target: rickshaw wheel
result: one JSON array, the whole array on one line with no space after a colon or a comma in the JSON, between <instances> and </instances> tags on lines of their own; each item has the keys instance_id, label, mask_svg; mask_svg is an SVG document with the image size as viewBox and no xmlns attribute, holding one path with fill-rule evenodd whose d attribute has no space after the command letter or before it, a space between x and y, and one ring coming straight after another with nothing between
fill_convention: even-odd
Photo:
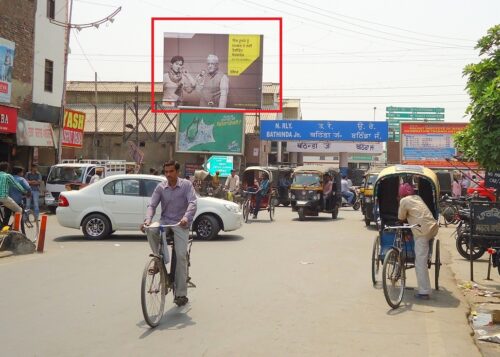
<instances>
[{"instance_id":1,"label":"rickshaw wheel","mask_svg":"<svg viewBox=\"0 0 500 357\"><path fill-rule=\"evenodd\" d=\"M435 260L434 264L435 274L435 290L439 290L439 277L441 264L440 259L440 241L438 240L436 240L435 245L436 243L435 250Z\"/></svg>"},{"instance_id":2,"label":"rickshaw wheel","mask_svg":"<svg viewBox=\"0 0 500 357\"><path fill-rule=\"evenodd\" d=\"M380 237L378 234L374 242L372 252L372 282L375 287L380 280L376 279L379 278L380 268Z\"/></svg>"},{"instance_id":3,"label":"rickshaw wheel","mask_svg":"<svg viewBox=\"0 0 500 357\"><path fill-rule=\"evenodd\" d=\"M383 277L382 279L384 295L386 300L390 307L394 309L398 308L403 298L406 279L405 274L405 266L397 249L390 249L385 256L382 272Z\"/></svg>"},{"instance_id":4,"label":"rickshaw wheel","mask_svg":"<svg viewBox=\"0 0 500 357\"><path fill-rule=\"evenodd\" d=\"M332 212L332 219L337 219L338 217L339 209L337 205Z\"/></svg>"},{"instance_id":5,"label":"rickshaw wheel","mask_svg":"<svg viewBox=\"0 0 500 357\"><path fill-rule=\"evenodd\" d=\"M469 236L464 233L459 233L456 240L456 246L457 250L462 257L466 259L470 259L469 250L469 244L468 237ZM483 247L475 245L476 246L473 246L472 256L472 260L476 260L482 257L486 250Z\"/></svg>"},{"instance_id":6,"label":"rickshaw wheel","mask_svg":"<svg viewBox=\"0 0 500 357\"><path fill-rule=\"evenodd\" d=\"M305 219L305 214L303 206L302 208L301 206L298 210L299 219L300 221L304 221Z\"/></svg>"},{"instance_id":7,"label":"rickshaw wheel","mask_svg":"<svg viewBox=\"0 0 500 357\"><path fill-rule=\"evenodd\" d=\"M360 202L358 201L359 202L355 202L353 206L353 209L357 211L358 210L360 209Z\"/></svg>"},{"instance_id":8,"label":"rickshaw wheel","mask_svg":"<svg viewBox=\"0 0 500 357\"><path fill-rule=\"evenodd\" d=\"M251 207L251 205L250 200L247 200L244 205L243 209L243 213L245 222L246 224L248 221L249 215Z\"/></svg>"}]
</instances>

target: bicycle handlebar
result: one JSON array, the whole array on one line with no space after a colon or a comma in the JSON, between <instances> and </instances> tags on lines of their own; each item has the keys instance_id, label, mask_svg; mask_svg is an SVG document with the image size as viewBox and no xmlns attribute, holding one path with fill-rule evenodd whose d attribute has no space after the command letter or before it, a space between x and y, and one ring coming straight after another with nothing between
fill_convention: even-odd
<instances>
[{"instance_id":1,"label":"bicycle handlebar","mask_svg":"<svg viewBox=\"0 0 500 357\"><path fill-rule=\"evenodd\" d=\"M406 225L398 226L386 226L385 225L384 230L393 229L409 229L418 227L422 227L421 226L420 224L416 224L410 225L404 224Z\"/></svg>"},{"instance_id":2,"label":"bicycle handlebar","mask_svg":"<svg viewBox=\"0 0 500 357\"><path fill-rule=\"evenodd\" d=\"M180 222L179 222L175 224L157 224L153 223L147 226L144 226L144 229L147 230L155 228L159 228L160 232L163 232L165 228L169 228L179 226L180 224Z\"/></svg>"}]
</instances>

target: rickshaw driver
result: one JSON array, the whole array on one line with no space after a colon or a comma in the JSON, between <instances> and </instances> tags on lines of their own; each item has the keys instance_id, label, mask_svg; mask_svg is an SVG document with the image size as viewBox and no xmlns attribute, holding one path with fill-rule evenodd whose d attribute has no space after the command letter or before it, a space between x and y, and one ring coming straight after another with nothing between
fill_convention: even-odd
<instances>
[{"instance_id":1,"label":"rickshaw driver","mask_svg":"<svg viewBox=\"0 0 500 357\"><path fill-rule=\"evenodd\" d=\"M415 296L417 298L427 300L430 298L431 287L428 270L429 244L429 240L435 237L438 232L438 224L428 207L421 197L414 194L414 189L410 184L405 183L399 187L399 200L398 219L403 221L407 220L410 225L419 224L421 227L412 228L414 241L415 261L415 269L417 278L418 292Z\"/></svg>"},{"instance_id":2,"label":"rickshaw driver","mask_svg":"<svg viewBox=\"0 0 500 357\"><path fill-rule=\"evenodd\" d=\"M259 186L259 188L256 192L255 202L255 206L254 210L253 219L256 219L259 211L262 198L266 195L267 195L269 187L269 176L267 172L263 172L263 178Z\"/></svg>"}]
</instances>

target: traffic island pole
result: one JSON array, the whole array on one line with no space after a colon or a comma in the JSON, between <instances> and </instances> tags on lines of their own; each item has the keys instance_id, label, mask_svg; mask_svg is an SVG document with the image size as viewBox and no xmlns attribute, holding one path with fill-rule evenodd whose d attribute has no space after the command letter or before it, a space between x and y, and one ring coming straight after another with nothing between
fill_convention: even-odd
<instances>
[{"instance_id":1,"label":"traffic island pole","mask_svg":"<svg viewBox=\"0 0 500 357\"><path fill-rule=\"evenodd\" d=\"M37 252L42 253L43 253L44 247L45 235L46 231L47 219L47 215L42 215L41 218L41 222L39 234L38 239Z\"/></svg>"},{"instance_id":2,"label":"traffic island pole","mask_svg":"<svg viewBox=\"0 0 500 357\"><path fill-rule=\"evenodd\" d=\"M21 213L17 212L16 212L14 216L14 223L13 230L17 231L21 230L20 229Z\"/></svg>"}]
</instances>

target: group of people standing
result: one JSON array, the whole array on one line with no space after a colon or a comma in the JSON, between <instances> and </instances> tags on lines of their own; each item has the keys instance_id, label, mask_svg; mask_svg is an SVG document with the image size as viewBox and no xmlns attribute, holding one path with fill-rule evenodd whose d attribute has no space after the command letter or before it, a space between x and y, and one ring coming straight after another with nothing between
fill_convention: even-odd
<instances>
[{"instance_id":1,"label":"group of people standing","mask_svg":"<svg viewBox=\"0 0 500 357\"><path fill-rule=\"evenodd\" d=\"M478 186L477 182L477 178L476 175L472 175L470 179L464 174L455 173L453 174L452 191L452 196L455 198L459 197L464 196L467 194L467 189L470 187L476 187Z\"/></svg>"},{"instance_id":2,"label":"group of people standing","mask_svg":"<svg viewBox=\"0 0 500 357\"><path fill-rule=\"evenodd\" d=\"M21 213L24 207L27 209L32 208L37 221L39 217L39 206L40 186L42 182L42 177L36 164L31 165L31 170L26 173L24 168L20 166L14 166L11 173L9 173L10 164L6 162L0 162L0 202L4 207L4 213L2 226L8 226L13 211Z\"/></svg>"}]
</instances>

